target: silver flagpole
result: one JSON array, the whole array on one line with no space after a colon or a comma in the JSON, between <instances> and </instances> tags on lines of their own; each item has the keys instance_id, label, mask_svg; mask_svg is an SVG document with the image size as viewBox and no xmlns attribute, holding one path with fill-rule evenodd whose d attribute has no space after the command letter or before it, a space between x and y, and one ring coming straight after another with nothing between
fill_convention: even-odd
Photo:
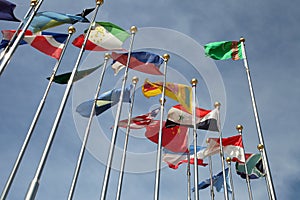
<instances>
[{"instance_id":1,"label":"silver flagpole","mask_svg":"<svg viewBox=\"0 0 300 200\"><path fill-rule=\"evenodd\" d=\"M229 157L227 157L226 160L229 170L228 172L229 174L230 179L230 183L232 190L232 194L231 197L232 195L232 200L235 200L234 186L233 181L232 175L231 162L231 158Z\"/></svg>"},{"instance_id":2,"label":"silver flagpole","mask_svg":"<svg viewBox=\"0 0 300 200\"><path fill-rule=\"evenodd\" d=\"M101 200L105 200L106 198L107 190L109 179L111 168L113 157L115 146L118 129L118 125L120 118L123 101L125 86L128 75L128 70L130 62L131 53L133 48L134 37L137 31L137 27L133 26L130 28L131 34L131 39L130 44L127 61L124 74L119 102L118 101L118 106L115 120L114 127L112 135L108 158L106 167L105 174L103 181L102 188L101 196Z\"/></svg>"},{"instance_id":3,"label":"silver flagpole","mask_svg":"<svg viewBox=\"0 0 300 200\"><path fill-rule=\"evenodd\" d=\"M194 149L196 152L197 146L197 135L196 118L196 86L198 82L197 79L193 78L191 81L193 92L193 99L192 116L193 131ZM194 186L195 190L194 194L195 196L195 200L198 200L199 198L198 181L198 172L197 157L197 153L195 153L194 158Z\"/></svg>"},{"instance_id":4,"label":"silver flagpole","mask_svg":"<svg viewBox=\"0 0 300 200\"><path fill-rule=\"evenodd\" d=\"M72 87L74 78L81 60L88 38L97 14L98 10L100 6L103 2L103 0L97 0L96 3L95 12L88 30L86 33L85 38L75 65L71 74L70 78L66 87L65 92L58 111L53 125L44 150L37 169L34 177L28 189L27 193L25 197L25 200L34 200L39 186L39 181L41 176L51 147L56 133L57 128L59 123L64 109L70 92Z\"/></svg>"},{"instance_id":5,"label":"silver flagpole","mask_svg":"<svg viewBox=\"0 0 300 200\"><path fill-rule=\"evenodd\" d=\"M131 100L130 108L128 116L128 121L126 129L125 139L124 144L122 158L120 170L119 174L118 187L117 193L116 200L120 200L122 187L124 171L125 166L126 156L127 149L129 136L130 130L130 125L132 114L133 107L134 103L135 95L136 85L139 79L135 76L132 78L132 82L134 86L133 91L133 92Z\"/></svg>"},{"instance_id":6,"label":"silver flagpole","mask_svg":"<svg viewBox=\"0 0 300 200\"><path fill-rule=\"evenodd\" d=\"M248 191L249 196L249 200L252 200L253 199L252 194L251 186L249 177L246 161L245 152L244 150L245 163L245 167L246 179ZM242 134L243 126L241 125L237 125L236 128L237 129L239 134L242 136ZM242 144L244 148L244 146L243 141L242 139Z\"/></svg>"},{"instance_id":7,"label":"silver flagpole","mask_svg":"<svg viewBox=\"0 0 300 200\"><path fill-rule=\"evenodd\" d=\"M19 167L21 161L23 157L30 140L34 129L38 120L45 103L47 97L53 81L54 77L55 76L65 52L67 46L72 35L75 31L75 28L71 26L70 28L69 26L68 32L69 34L67 39L62 50L60 57L53 69L53 71L49 81L47 87L41 100L39 105L32 122L28 131L25 139L23 143L22 147L16 160L12 170L4 188L1 195L1 200L5 200L7 196L10 189L12 183Z\"/></svg>"},{"instance_id":8,"label":"silver flagpole","mask_svg":"<svg viewBox=\"0 0 300 200\"><path fill-rule=\"evenodd\" d=\"M187 154L187 161L188 159L187 168L187 190L188 188L187 195L187 200L191 200L191 179L190 164L190 149L189 147Z\"/></svg>"},{"instance_id":9,"label":"silver flagpole","mask_svg":"<svg viewBox=\"0 0 300 200\"><path fill-rule=\"evenodd\" d=\"M161 106L160 125L159 133L158 138L157 148L156 167L155 187L154 196L154 200L158 200L159 198L159 194L160 176L161 158L162 141L162 137L163 119L164 109L165 99L165 95L166 79L167 67L167 63L170 57L169 54L165 54L163 55L164 63L164 78L163 82L162 93L160 101Z\"/></svg>"},{"instance_id":10,"label":"silver flagpole","mask_svg":"<svg viewBox=\"0 0 300 200\"><path fill-rule=\"evenodd\" d=\"M91 111L88 122L85 132L84 137L81 148L78 158L76 167L74 173L71 186L69 192L68 196L68 200L74 199L73 198L74 192L76 185L78 177L82 162L85 151L86 146L88 139L90 131L90 128L92 123L93 117L95 114L95 109L97 101L98 95L99 95L103 80L107 65L107 63L110 58L110 54L106 53L104 59L104 63L101 75L100 74L99 82L97 86Z\"/></svg>"},{"instance_id":11,"label":"silver flagpole","mask_svg":"<svg viewBox=\"0 0 300 200\"><path fill-rule=\"evenodd\" d=\"M241 42L244 64L245 67L248 80L249 88L252 104L256 125L258 135L260 144L262 144L264 148L262 150L262 160L265 167L266 173L266 179L268 187L269 198L272 200L276 200L276 195L272 179L272 177L268 162L267 154L266 149L264 143L263 134L262 134L260 122L257 109L254 93L251 80L250 71L246 55L245 44L245 40L244 38L240 38L240 42Z\"/></svg>"},{"instance_id":12,"label":"silver flagpole","mask_svg":"<svg viewBox=\"0 0 300 200\"><path fill-rule=\"evenodd\" d=\"M220 147L220 154L222 166L223 176L224 193L224 196L225 200L228 200L228 194L226 181L225 166L224 154L223 150L222 139L222 130L220 130L219 129ZM215 103L215 108L216 108L220 109L220 105L222 105L218 102ZM219 123L219 128L221 129L221 128L220 124ZM218 124L219 122L220 123L220 120L218 120ZM221 117L219 116L218 116L219 118Z\"/></svg>"},{"instance_id":13,"label":"silver flagpole","mask_svg":"<svg viewBox=\"0 0 300 200\"><path fill-rule=\"evenodd\" d=\"M215 195L214 194L213 181L213 177L212 164L212 160L210 155L209 158L209 163L210 177L210 189L211 199L214 200Z\"/></svg>"},{"instance_id":14,"label":"silver flagpole","mask_svg":"<svg viewBox=\"0 0 300 200\"><path fill-rule=\"evenodd\" d=\"M31 0L31 5L32 9L34 6L34 12L31 13L30 17L29 17L27 22L24 26L22 30L18 35L18 36L13 43L7 52L8 53L5 53L2 59L2 61L0 67L0 76L9 62L13 54L17 48L20 42L24 36L25 32L29 26L33 19L36 13L41 5L43 1L44 0Z\"/></svg>"}]
</instances>

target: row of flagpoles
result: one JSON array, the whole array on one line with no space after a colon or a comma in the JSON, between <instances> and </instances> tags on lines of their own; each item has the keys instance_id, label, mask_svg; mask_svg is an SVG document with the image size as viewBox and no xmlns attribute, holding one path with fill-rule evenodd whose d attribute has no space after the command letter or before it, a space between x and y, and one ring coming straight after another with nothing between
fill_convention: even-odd
<instances>
[{"instance_id":1,"label":"row of flagpoles","mask_svg":"<svg viewBox=\"0 0 300 200\"><path fill-rule=\"evenodd\" d=\"M103 0L96 0L96 5L94 9L94 14L92 18L88 29L85 34L77 60L71 73L68 74L66 89L49 136L37 169L27 192L25 200L33 200L38 190L40 179L63 112L73 84L80 77L78 69L84 52L86 49L86 44L90 42L90 34L98 25L94 24L100 6L103 4ZM239 42L230 42L229 57L227 53L222 57L214 56L210 51L219 51L220 44L224 50L228 46L228 42L207 44L205 47L207 54L214 59L221 60L231 57L234 59L243 59L248 81L250 93L259 141L259 149L261 153L268 193L271 200L275 200L276 196L274 188L260 123L248 64L245 49L244 39L242 37ZM125 70L122 84L117 105L117 112L114 125L106 168L102 186L101 199L106 199L107 191L117 134L120 121L120 115L125 96L126 91L125 87L128 75L128 68L135 69L131 65L131 57L136 52L133 52L134 37L138 29L134 26L130 28L131 37L129 50L126 54L126 63L122 63ZM164 131L165 125L163 121L164 106L166 101L165 97L167 96L174 99L174 92L168 88L167 77L167 63L171 56L164 54L161 64L164 66L163 77L163 82L154 83L148 82L149 85L153 84L161 88L159 94L161 94L160 103L160 111L159 130L157 143L156 171L155 176L154 199L159 200L160 176ZM22 147L1 195L1 200L6 199L12 183L35 127L51 86L56 77L56 73L63 57L66 48L72 35L75 31L74 27L68 28L68 35L58 59L54 68L47 87L41 100ZM0 77L8 64L10 60L21 41L24 37L26 31L30 25L43 1L32 0L28 11L11 38L2 53L0 69ZM194 168L194 199L199 200L199 190L202 187L198 185L198 160L206 157L198 157L197 148L197 138L198 120L196 104L196 90L197 80L193 78L190 93L192 96L192 101L191 105L185 104L185 98L182 102L175 93L175 99L182 104L187 113L191 113L192 119L190 126L193 130L193 143L194 154L193 158ZM93 117L98 115L96 110L104 74L111 55L106 54L104 60L103 68L91 107L90 111L87 115L89 118L77 163L68 197L68 199L72 199L85 150ZM219 131L219 136L217 150L220 154L222 169L221 177L223 177L224 199L229 200L228 193L229 189L227 188L224 149L226 146L223 142L222 132L220 127L219 112L217 112L216 128L212 131ZM131 117L134 101L134 93L132 96L130 109L126 127L126 135L118 184L116 199L121 199L122 182L126 158L126 152L130 127ZM246 164L245 153L243 153L241 162L245 164L245 170L249 199L253 199L252 195L249 175ZM213 186L212 165L210 155L209 156L210 176L211 198L214 199ZM187 175L190 176L190 170L191 156L189 147L188 152L188 158ZM190 179L188 179L188 199L191 199L191 194ZM133 92L139 79L136 76L133 80ZM150 75L160 73L149 69L144 70L145 73L151 71ZM242 126L238 126L237 129L240 135L242 134ZM220 110L220 103L215 103L216 110ZM226 158L227 164L231 163L232 158ZM185 124L180 123L175 126L182 126ZM231 176L231 169L229 164L229 173ZM231 177L231 188L233 188L232 179ZM234 192L232 192L232 197L234 200ZM211 130L209 126L205 130ZM1 2L6 2L6 0L1 0ZM232 47L237 44L236 48ZM245 145L241 144L242 148ZM187 152L181 152L182 154Z\"/></svg>"}]
</instances>

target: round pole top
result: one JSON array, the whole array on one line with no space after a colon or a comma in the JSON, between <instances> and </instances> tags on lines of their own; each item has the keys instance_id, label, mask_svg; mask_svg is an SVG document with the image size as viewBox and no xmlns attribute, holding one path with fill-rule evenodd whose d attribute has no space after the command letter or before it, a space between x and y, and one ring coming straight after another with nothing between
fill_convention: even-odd
<instances>
[{"instance_id":1,"label":"round pole top","mask_svg":"<svg viewBox=\"0 0 300 200\"><path fill-rule=\"evenodd\" d=\"M163 57L164 61L168 61L170 59L170 55L168 54L164 54Z\"/></svg>"},{"instance_id":2,"label":"round pole top","mask_svg":"<svg viewBox=\"0 0 300 200\"><path fill-rule=\"evenodd\" d=\"M226 157L226 162L229 163L231 162L231 158L230 157Z\"/></svg>"},{"instance_id":3,"label":"round pole top","mask_svg":"<svg viewBox=\"0 0 300 200\"><path fill-rule=\"evenodd\" d=\"M139 81L139 78L136 76L135 75L132 79L132 83L135 84Z\"/></svg>"},{"instance_id":4,"label":"round pole top","mask_svg":"<svg viewBox=\"0 0 300 200\"><path fill-rule=\"evenodd\" d=\"M37 4L38 0L31 0L30 3L31 6L35 6Z\"/></svg>"},{"instance_id":5,"label":"round pole top","mask_svg":"<svg viewBox=\"0 0 300 200\"><path fill-rule=\"evenodd\" d=\"M219 102L215 102L214 105L215 108L220 107L221 103Z\"/></svg>"},{"instance_id":6,"label":"round pole top","mask_svg":"<svg viewBox=\"0 0 300 200\"><path fill-rule=\"evenodd\" d=\"M261 151L263 150L264 146L263 144L258 144L257 147L258 150Z\"/></svg>"},{"instance_id":7,"label":"round pole top","mask_svg":"<svg viewBox=\"0 0 300 200\"><path fill-rule=\"evenodd\" d=\"M159 99L160 104L164 104L166 102L166 99L164 99L164 101L162 101L162 98ZM162 102L164 102L162 103Z\"/></svg>"},{"instance_id":8,"label":"round pole top","mask_svg":"<svg viewBox=\"0 0 300 200\"><path fill-rule=\"evenodd\" d=\"M240 133L243 129L243 126L241 125L237 125L236 128Z\"/></svg>"},{"instance_id":9,"label":"round pole top","mask_svg":"<svg viewBox=\"0 0 300 200\"><path fill-rule=\"evenodd\" d=\"M245 38L241 37L240 40L240 42L245 42Z\"/></svg>"},{"instance_id":10,"label":"round pole top","mask_svg":"<svg viewBox=\"0 0 300 200\"><path fill-rule=\"evenodd\" d=\"M68 33L71 34L75 33L76 31L75 27L74 26L70 26L69 28L68 26Z\"/></svg>"},{"instance_id":11,"label":"round pole top","mask_svg":"<svg viewBox=\"0 0 300 200\"><path fill-rule=\"evenodd\" d=\"M135 26L131 26L130 31L132 34L137 32L137 27Z\"/></svg>"},{"instance_id":12,"label":"round pole top","mask_svg":"<svg viewBox=\"0 0 300 200\"><path fill-rule=\"evenodd\" d=\"M105 53L104 58L107 60L111 58L111 55L109 53Z\"/></svg>"},{"instance_id":13,"label":"round pole top","mask_svg":"<svg viewBox=\"0 0 300 200\"><path fill-rule=\"evenodd\" d=\"M198 82L199 81L195 78L194 77L191 81L192 86L196 86Z\"/></svg>"},{"instance_id":14,"label":"round pole top","mask_svg":"<svg viewBox=\"0 0 300 200\"><path fill-rule=\"evenodd\" d=\"M102 5L104 2L104 0L96 0L96 5Z\"/></svg>"}]
</instances>

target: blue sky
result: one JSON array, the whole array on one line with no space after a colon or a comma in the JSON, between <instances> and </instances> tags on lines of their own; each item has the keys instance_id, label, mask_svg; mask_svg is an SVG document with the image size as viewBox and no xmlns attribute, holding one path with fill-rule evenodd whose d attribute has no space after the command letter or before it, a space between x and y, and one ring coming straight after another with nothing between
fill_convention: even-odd
<instances>
[{"instance_id":1,"label":"blue sky","mask_svg":"<svg viewBox=\"0 0 300 200\"><path fill-rule=\"evenodd\" d=\"M242 61L213 61L204 57L202 50L196 51L178 36L184 35L200 46L210 42L225 40L237 40L242 36L246 38L246 49L263 133L276 193L278 199L295 199L297 192L296 186L300 181L298 176L299 170L297 120L299 113L298 103L300 91L298 75L300 71L298 64L299 40L299 3L292 4L278 0L254 1L196 1L161 0L153 1L137 1L112 0L105 2L98 12L97 21L110 21L128 30L133 24L142 30L136 34L136 48L151 48L158 41L151 41L148 36L143 42L144 35L150 26L153 32L157 27L161 31L171 30L175 33L165 38L159 38L161 48L171 40L174 46L190 50L175 54L171 44L164 49L156 49L157 53L163 54L167 50L171 55L169 81L186 84L196 75L199 82L197 89L198 106L211 109L215 101L222 101L221 111L224 137L237 134L235 126L241 123L244 127L243 135L246 152L257 152L258 141L245 70ZM0 186L2 190L24 140L26 134L47 84L46 78L51 74L56 59L48 57L29 46L19 46L11 61L0 78L1 103L0 108ZM75 83L58 128L40 183L36 199L49 200L67 198L76 162L81 145L81 139L86 121L73 112L80 101L92 98L96 86L90 83L96 82L101 70L97 70L93 75L84 80ZM99 199L101 191L105 167L105 157L116 108L104 113L95 119L88 147L89 151L85 155L73 199ZM65 86L53 84L48 98L7 199L24 199L29 183L32 179L48 137L58 108L64 92ZM144 137L144 130L132 132L128 149L133 158L127 162L128 170L137 168L139 173L126 173L124 177L122 199L153 199L155 173L148 169L155 165L155 158L146 162L135 158L143 155L152 159L156 146ZM182 164L177 171L164 167L161 172L160 199L186 199L186 166ZM85 8L93 7L95 3L91 0L82 2L51 0L45 0L39 11L54 11L73 14L79 13ZM132 115L139 115L147 112L158 104L158 98L146 99L138 88L136 96L136 104ZM58 73L72 70L79 52L74 46L70 45ZM114 76L112 70L108 69L104 79L102 92L120 86L121 74ZM254 199L268 199L264 179L251 181ZM85 52L81 68L93 67L103 60L103 54ZM233 169L236 199L245 199L247 190L245 181L238 177ZM111 173L107 199L115 199L118 171L114 169ZM28 2L14 0L17 5L15 13L18 18L23 18L28 8ZM15 29L18 24L1 20L0 25L1 29ZM202 62L191 67L191 60L181 57L186 52ZM199 167L199 180L206 179L208 175L208 168ZM214 172L218 173L221 169L219 157L215 156L213 160ZM87 28L88 24L76 24L76 36ZM122 148L125 130L120 130L117 147ZM129 77L136 75L140 76L139 88L147 75L131 71ZM215 134L199 131L199 144L205 138ZM66 32L68 24L48 30L55 32ZM209 189L200 192L200 198L209 199ZM119 155L114 158L114 166L118 166ZM223 199L223 193L216 193L216 199ZM160 79L151 75L150 80ZM123 105L125 111L128 105ZM170 101L169 108L174 102ZM128 47L128 40L124 45ZM127 117L125 112L122 117Z\"/></svg>"}]
</instances>

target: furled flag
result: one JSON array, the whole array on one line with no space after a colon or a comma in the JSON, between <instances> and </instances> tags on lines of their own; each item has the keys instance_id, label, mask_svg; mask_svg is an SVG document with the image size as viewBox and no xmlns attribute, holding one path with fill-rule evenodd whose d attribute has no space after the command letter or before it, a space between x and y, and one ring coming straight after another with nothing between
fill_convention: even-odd
<instances>
[{"instance_id":1,"label":"furled flag","mask_svg":"<svg viewBox=\"0 0 300 200\"><path fill-rule=\"evenodd\" d=\"M219 60L223 60L233 58L231 59L236 60L243 59L241 43L237 41L221 41L219 42L215 42L209 43L204 46L205 52L206 55L214 59Z\"/></svg>"},{"instance_id":2,"label":"furled flag","mask_svg":"<svg viewBox=\"0 0 300 200\"><path fill-rule=\"evenodd\" d=\"M163 122L162 135L162 146L169 150L173 151L174 152L186 152L188 151L187 144L187 136L188 128L180 126L176 126L171 128L165 128L164 125L165 122ZM158 138L160 126L159 120L154 120L158 122L154 125L150 125L146 127L146 129L145 136L150 140L155 143L159 142L158 141Z\"/></svg>"},{"instance_id":3,"label":"furled flag","mask_svg":"<svg viewBox=\"0 0 300 200\"><path fill-rule=\"evenodd\" d=\"M146 114L137 116L131 119L130 122L130 129L140 129L144 128L149 125L155 125L157 122L153 120L156 117L160 110L160 108L157 108ZM119 121L118 126L123 128L127 128L128 122L128 120L126 119L124 120Z\"/></svg>"},{"instance_id":4,"label":"furled flag","mask_svg":"<svg viewBox=\"0 0 300 200\"><path fill-rule=\"evenodd\" d=\"M4 0L0 0L0 20L14 21L19 22L20 22L20 20L16 18L14 14L14 10L16 6L16 5L8 1Z\"/></svg>"},{"instance_id":5,"label":"furled flag","mask_svg":"<svg viewBox=\"0 0 300 200\"><path fill-rule=\"evenodd\" d=\"M220 130L219 125L219 110L220 109L216 108L212 110L207 110L200 108L196 108L196 125L197 129L209 130L212 131L218 131ZM181 104L173 106L168 112L168 115L166 123L166 127L172 127L177 125L184 126L193 127L192 118L192 114L189 113Z\"/></svg>"},{"instance_id":6,"label":"furled flag","mask_svg":"<svg viewBox=\"0 0 300 200\"><path fill-rule=\"evenodd\" d=\"M34 34L29 30L26 30L24 37L20 44L29 44L33 47L41 52L54 58L59 59L60 56L63 48L64 47L64 43L68 36L68 34L55 33L49 32L41 32ZM0 48L5 48L8 44L15 32L15 30L2 30L3 38L0 45Z\"/></svg>"},{"instance_id":7,"label":"furled flag","mask_svg":"<svg viewBox=\"0 0 300 200\"><path fill-rule=\"evenodd\" d=\"M261 156L261 154L246 154L246 162L247 170L250 179L255 179L266 176L265 175ZM245 163L240 163L236 162L236 170L237 174L241 176L244 180L246 178Z\"/></svg>"},{"instance_id":8,"label":"furled flag","mask_svg":"<svg viewBox=\"0 0 300 200\"><path fill-rule=\"evenodd\" d=\"M93 25L86 44L85 47L86 50L97 51L122 50L125 50L121 47L125 41L130 35L128 32L116 25L109 22L95 22L94 25ZM85 30L85 33L75 38L72 44L77 47L80 48L82 47L87 30Z\"/></svg>"},{"instance_id":9,"label":"furled flag","mask_svg":"<svg viewBox=\"0 0 300 200\"><path fill-rule=\"evenodd\" d=\"M30 24L29 29L30 30L34 32L38 32L54 27L64 24L74 24L78 22L88 23L89 21L86 17L88 14L94 10L94 8L90 8L92 9L86 9L80 14L74 15L70 14L66 14L49 11L46 11L37 13Z\"/></svg>"},{"instance_id":10,"label":"furled flag","mask_svg":"<svg viewBox=\"0 0 300 200\"><path fill-rule=\"evenodd\" d=\"M155 75L164 75L159 70L160 65L163 63L163 59L158 55L150 52L141 51L139 52L132 52L130 55L130 62L128 67L131 69L139 71L145 73ZM112 57L113 61L112 66L113 71L114 69L115 75L122 69L126 67L128 57L128 53L118 53L112 52Z\"/></svg>"},{"instance_id":11,"label":"furled flag","mask_svg":"<svg viewBox=\"0 0 300 200\"><path fill-rule=\"evenodd\" d=\"M113 89L111 90L106 92L100 95L97 99L95 108L95 112L97 116L99 115L110 108L118 103L120 99L121 89ZM77 106L76 110L81 116L85 117L89 117L92 109L92 107L94 100L91 100L84 102ZM124 91L123 102L127 102L130 103L131 101L130 97L131 95L131 90L133 87L133 85L130 85L126 87Z\"/></svg>"},{"instance_id":12,"label":"furled flag","mask_svg":"<svg viewBox=\"0 0 300 200\"><path fill-rule=\"evenodd\" d=\"M182 163L188 163L188 153L183 153L173 152L166 149L163 149L163 153L162 157L163 161L167 163L169 167L173 169L177 169ZM203 158L201 158L199 152L205 148L197 145L197 164L202 166L206 166L207 164L203 162ZM190 145L190 164L194 164L194 146L192 145Z\"/></svg>"},{"instance_id":13,"label":"furled flag","mask_svg":"<svg viewBox=\"0 0 300 200\"><path fill-rule=\"evenodd\" d=\"M224 191L224 184L223 171L222 171L216 175L213 176L212 179L213 186L216 188L217 192L221 192ZM207 188L211 183L211 178L207 179L198 184L198 188L199 190ZM232 193L232 189L231 188L229 179L228 168L225 169L225 174L227 190L228 192ZM195 188L192 188L193 192L194 192Z\"/></svg>"},{"instance_id":14,"label":"furled flag","mask_svg":"<svg viewBox=\"0 0 300 200\"><path fill-rule=\"evenodd\" d=\"M173 83L167 82L166 85L165 91L165 95L174 100L180 103L185 109L191 113L192 111L192 89L191 87L186 85ZM151 82L147 79L146 79L142 87L142 93L143 93L145 97L149 98L150 97L156 96L162 93L163 82Z\"/></svg>"},{"instance_id":15,"label":"furled flag","mask_svg":"<svg viewBox=\"0 0 300 200\"><path fill-rule=\"evenodd\" d=\"M223 152L229 156L230 157L236 159L240 162L245 162L244 149L242 143L242 136L240 135L236 135L226 138L222 138L222 140ZM220 139L218 138L208 138L207 141L207 147L203 152L203 156L205 157L213 155L220 152Z\"/></svg>"},{"instance_id":16,"label":"furled flag","mask_svg":"<svg viewBox=\"0 0 300 200\"><path fill-rule=\"evenodd\" d=\"M103 63L95 67L89 69L81 70L76 72L75 75L73 82L75 82L89 75L99 68L103 66ZM56 75L53 80L55 83L62 84L67 84L71 75L72 72L67 72L69 73L59 74L61 75ZM50 77L47 77L48 80L50 80Z\"/></svg>"}]
</instances>

